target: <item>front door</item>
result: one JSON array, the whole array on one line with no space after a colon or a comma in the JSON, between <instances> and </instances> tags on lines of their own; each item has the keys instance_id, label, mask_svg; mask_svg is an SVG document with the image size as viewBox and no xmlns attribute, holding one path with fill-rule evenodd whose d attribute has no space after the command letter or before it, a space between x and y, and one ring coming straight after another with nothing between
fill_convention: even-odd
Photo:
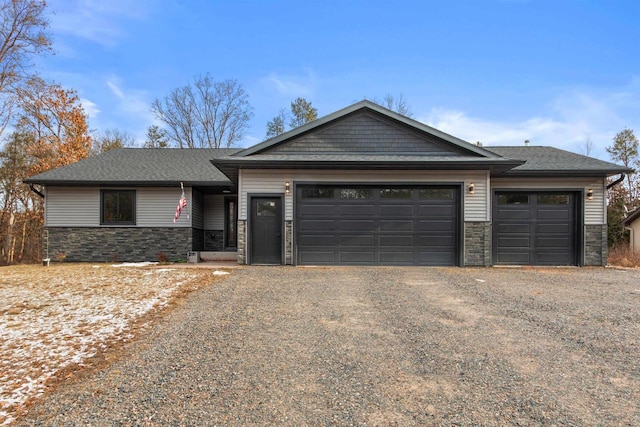
<instances>
[{"instance_id":1,"label":"front door","mask_svg":"<svg viewBox=\"0 0 640 427\"><path fill-rule=\"evenodd\" d=\"M251 264L282 264L282 200L279 196L271 197L261 197L251 197L251 221L250 225L251 229L250 235L251 259Z\"/></svg>"}]
</instances>

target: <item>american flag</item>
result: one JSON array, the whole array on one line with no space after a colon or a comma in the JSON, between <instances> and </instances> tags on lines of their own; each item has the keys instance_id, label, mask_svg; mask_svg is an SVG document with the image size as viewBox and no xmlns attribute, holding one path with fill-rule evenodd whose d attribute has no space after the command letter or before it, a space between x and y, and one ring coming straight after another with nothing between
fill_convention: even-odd
<instances>
[{"instance_id":1,"label":"american flag","mask_svg":"<svg viewBox=\"0 0 640 427\"><path fill-rule=\"evenodd\" d=\"M187 202L184 191L184 188L182 188L182 192L181 197L178 203L174 217L173 223L175 223L179 218L181 214L183 208L187 207Z\"/></svg>"}]
</instances>

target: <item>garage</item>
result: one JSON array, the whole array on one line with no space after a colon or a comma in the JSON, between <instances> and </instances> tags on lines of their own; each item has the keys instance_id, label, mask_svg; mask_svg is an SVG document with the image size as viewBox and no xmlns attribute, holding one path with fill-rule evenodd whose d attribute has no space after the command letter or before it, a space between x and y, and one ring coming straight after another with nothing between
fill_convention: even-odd
<instances>
[{"instance_id":1,"label":"garage","mask_svg":"<svg viewBox=\"0 0 640 427\"><path fill-rule=\"evenodd\" d=\"M578 199L575 192L505 192L497 191L493 198L493 263L507 265L576 265L579 261L577 256L578 224L576 204Z\"/></svg>"},{"instance_id":2,"label":"garage","mask_svg":"<svg viewBox=\"0 0 640 427\"><path fill-rule=\"evenodd\" d=\"M459 265L460 239L460 186L372 186L348 185L296 185L295 222L296 262L301 265L405 265L448 266Z\"/></svg>"}]
</instances>

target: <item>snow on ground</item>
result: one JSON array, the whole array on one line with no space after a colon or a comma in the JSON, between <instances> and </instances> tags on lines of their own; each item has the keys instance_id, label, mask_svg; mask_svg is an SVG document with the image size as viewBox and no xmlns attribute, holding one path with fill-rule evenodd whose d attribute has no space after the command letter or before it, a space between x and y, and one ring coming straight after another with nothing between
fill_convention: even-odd
<instances>
[{"instance_id":1,"label":"snow on ground","mask_svg":"<svg viewBox=\"0 0 640 427\"><path fill-rule=\"evenodd\" d=\"M104 266L70 264L47 267L35 266L0 267L0 426L11 423L27 401L45 392L47 381L54 378L64 368L83 365L83 361L116 343L132 338L131 325L145 314L163 307L175 296L182 292L194 289L199 285L211 282L210 273L197 269L156 269L142 268L137 264Z\"/></svg>"}]
</instances>

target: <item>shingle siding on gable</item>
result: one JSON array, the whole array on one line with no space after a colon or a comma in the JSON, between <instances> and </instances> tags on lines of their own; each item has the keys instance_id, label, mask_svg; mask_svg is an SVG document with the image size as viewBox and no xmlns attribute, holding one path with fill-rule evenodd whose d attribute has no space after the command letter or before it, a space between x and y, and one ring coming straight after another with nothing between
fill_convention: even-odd
<instances>
[{"instance_id":1,"label":"shingle siding on gable","mask_svg":"<svg viewBox=\"0 0 640 427\"><path fill-rule=\"evenodd\" d=\"M315 131L279 145L263 152L275 154L310 153L346 153L350 152L375 153L418 153L438 155L458 156L462 154L455 151L450 147L438 142L435 137L419 136L402 128L390 124L369 114L358 114L338 121L335 125Z\"/></svg>"}]
</instances>

